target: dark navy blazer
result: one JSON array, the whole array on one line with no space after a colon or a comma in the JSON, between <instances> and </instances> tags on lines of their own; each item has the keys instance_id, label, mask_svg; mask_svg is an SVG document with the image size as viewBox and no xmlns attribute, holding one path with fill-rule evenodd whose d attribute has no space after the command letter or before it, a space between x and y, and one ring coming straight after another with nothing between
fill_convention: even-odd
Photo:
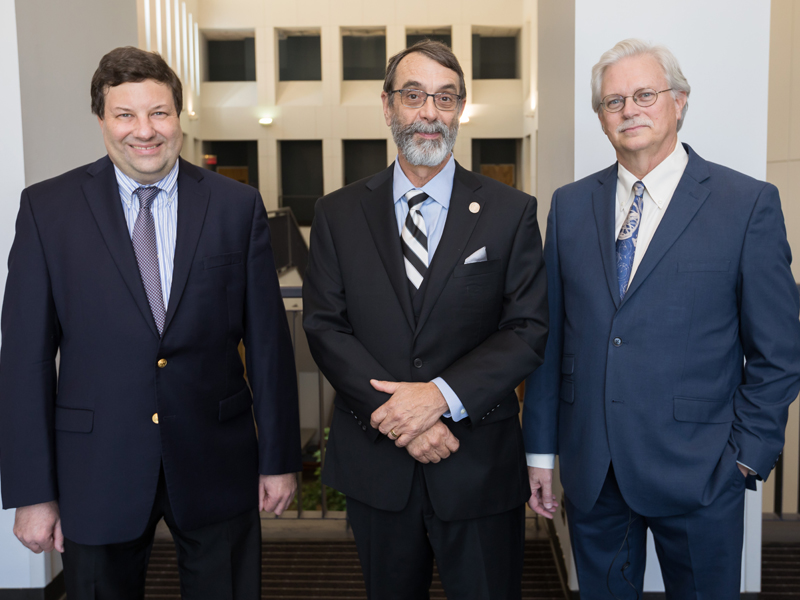
<instances>
[{"instance_id":1,"label":"dark navy blazer","mask_svg":"<svg viewBox=\"0 0 800 600\"><path fill-rule=\"evenodd\" d=\"M23 190L2 313L2 351L0 355L0 471L4 509L58 500L65 537L83 544L120 543L141 536L152 509L161 463L176 522L187 531L232 517L257 506L257 474L277 474L300 470L299 435L296 379L291 342L275 270L265 209L258 191L181 160L178 182L178 214L174 274L163 337L159 338L141 279L123 212L112 162L107 158ZM249 388L237 348L242 338L246 347Z\"/></svg>"},{"instance_id":2,"label":"dark navy blazer","mask_svg":"<svg viewBox=\"0 0 800 600\"><path fill-rule=\"evenodd\" d=\"M649 517L684 513L709 504L738 473L737 459L766 479L783 447L788 406L800 390L800 330L798 294L790 268L791 257L776 187L706 161L686 145L690 161L622 302L619 298L615 254L616 165L555 191L548 220L545 254L549 289L550 331L544 363L528 380L524 414L524 430L527 453L558 453L562 484L572 504L587 513L597 500L611 462L623 496L633 510Z\"/></svg>"}]
</instances>

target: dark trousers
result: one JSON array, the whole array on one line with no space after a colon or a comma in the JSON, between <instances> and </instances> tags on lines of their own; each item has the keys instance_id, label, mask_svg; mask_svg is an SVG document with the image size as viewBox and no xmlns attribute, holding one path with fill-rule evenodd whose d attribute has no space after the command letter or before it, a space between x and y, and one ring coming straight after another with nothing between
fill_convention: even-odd
<instances>
[{"instance_id":1,"label":"dark trousers","mask_svg":"<svg viewBox=\"0 0 800 600\"><path fill-rule=\"evenodd\" d=\"M504 513L468 520L445 522L434 515L421 467L418 463L408 505L400 512L390 512L376 509L348 497L347 506L367 589L369 600L428 600L432 577L434 556L447 597L452 600L520 600L524 545L524 505Z\"/></svg>"},{"instance_id":2,"label":"dark trousers","mask_svg":"<svg viewBox=\"0 0 800 600\"><path fill-rule=\"evenodd\" d=\"M741 559L743 539L745 479L737 469L723 493L709 505L689 513L666 517L645 517L630 510L621 493L611 467L598 500L589 513L582 513L566 499L570 536L576 564L581 600L611 599L630 600L642 598L646 555L647 529L652 531L668 600L739 600L740 594Z\"/></svg>"},{"instance_id":3,"label":"dark trousers","mask_svg":"<svg viewBox=\"0 0 800 600\"><path fill-rule=\"evenodd\" d=\"M256 509L222 522L191 531L182 531L176 525L170 505L162 468L154 506L148 523L142 536L129 542L96 546L79 544L66 538L63 556L65 584L68 600L140 600L144 598L145 577L157 523L163 516L175 542L180 579L181 597L185 600L255 600L260 598L261 586L261 540L260 517Z\"/></svg>"}]
</instances>

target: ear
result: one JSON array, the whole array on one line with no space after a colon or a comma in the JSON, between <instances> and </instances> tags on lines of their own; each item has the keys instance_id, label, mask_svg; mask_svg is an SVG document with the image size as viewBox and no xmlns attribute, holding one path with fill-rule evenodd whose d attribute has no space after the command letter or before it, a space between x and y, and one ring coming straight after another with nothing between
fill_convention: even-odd
<instances>
[{"instance_id":1,"label":"ear","mask_svg":"<svg viewBox=\"0 0 800 600\"><path fill-rule=\"evenodd\" d=\"M101 129L103 129L104 124L104 120L102 117L98 116L97 117L98 123Z\"/></svg>"},{"instance_id":2,"label":"ear","mask_svg":"<svg viewBox=\"0 0 800 600\"><path fill-rule=\"evenodd\" d=\"M605 124L602 111L603 111L602 106L598 112L597 111L597 116L601 126L603 133L607 135L606 132Z\"/></svg>"},{"instance_id":3,"label":"ear","mask_svg":"<svg viewBox=\"0 0 800 600\"><path fill-rule=\"evenodd\" d=\"M685 92L678 92L676 95L674 100L677 113L677 118L679 121L682 117L682 113L685 106L688 101L688 98Z\"/></svg>"},{"instance_id":4,"label":"ear","mask_svg":"<svg viewBox=\"0 0 800 600\"><path fill-rule=\"evenodd\" d=\"M381 91L381 96L383 111L386 125L391 127L391 119L393 112L391 104L392 100L392 96L385 91Z\"/></svg>"}]
</instances>

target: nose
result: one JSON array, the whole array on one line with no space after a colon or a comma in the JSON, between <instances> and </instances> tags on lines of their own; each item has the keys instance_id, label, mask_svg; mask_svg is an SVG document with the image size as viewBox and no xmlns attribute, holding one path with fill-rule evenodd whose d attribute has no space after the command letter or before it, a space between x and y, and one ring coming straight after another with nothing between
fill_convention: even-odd
<instances>
[{"instance_id":1,"label":"nose","mask_svg":"<svg viewBox=\"0 0 800 600\"><path fill-rule=\"evenodd\" d=\"M137 120L137 127L136 134L139 139L146 140L151 139L155 134L155 129L151 121L147 116Z\"/></svg>"},{"instance_id":2,"label":"nose","mask_svg":"<svg viewBox=\"0 0 800 600\"><path fill-rule=\"evenodd\" d=\"M639 106L634 102L633 97L625 97L623 101L625 103L621 112L624 119L631 118L639 113Z\"/></svg>"},{"instance_id":3,"label":"nose","mask_svg":"<svg viewBox=\"0 0 800 600\"><path fill-rule=\"evenodd\" d=\"M438 119L438 110L435 106L433 96L428 96L425 101L422 107L419 108L419 116L427 121L434 121Z\"/></svg>"}]
</instances>

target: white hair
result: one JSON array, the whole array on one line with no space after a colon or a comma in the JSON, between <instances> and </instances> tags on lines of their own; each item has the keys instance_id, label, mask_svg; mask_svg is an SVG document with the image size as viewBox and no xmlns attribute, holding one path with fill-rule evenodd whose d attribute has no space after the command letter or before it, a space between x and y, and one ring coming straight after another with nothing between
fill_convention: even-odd
<instances>
[{"instance_id":1,"label":"white hair","mask_svg":"<svg viewBox=\"0 0 800 600\"><path fill-rule=\"evenodd\" d=\"M679 131L685 119L688 108L688 98L691 88L681 69L677 60L670 50L664 46L654 45L636 38L629 38L618 43L612 48L604 53L597 64L592 68L591 84L592 94L592 107L596 113L601 110L602 98L602 83L606 69L624 58L643 55L649 55L656 59L662 68L673 98L676 98L678 93L685 93L687 99L682 111L681 117L676 127Z\"/></svg>"}]
</instances>

